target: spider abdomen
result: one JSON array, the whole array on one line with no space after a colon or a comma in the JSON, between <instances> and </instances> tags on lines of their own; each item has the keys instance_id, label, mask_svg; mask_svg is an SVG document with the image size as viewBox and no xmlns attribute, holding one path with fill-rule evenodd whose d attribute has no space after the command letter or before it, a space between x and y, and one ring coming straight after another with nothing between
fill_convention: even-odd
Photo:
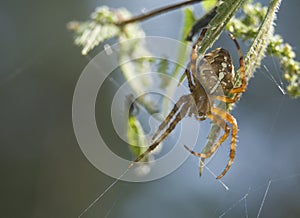
<instances>
[{"instance_id":1,"label":"spider abdomen","mask_svg":"<svg viewBox=\"0 0 300 218\"><path fill-rule=\"evenodd\" d=\"M198 78L200 82L204 88L207 94L212 95L220 95L227 94L233 88L234 72L234 68L231 57L228 51L222 48L217 48L204 56L199 62L197 67L198 71L199 78Z\"/></svg>"}]
</instances>

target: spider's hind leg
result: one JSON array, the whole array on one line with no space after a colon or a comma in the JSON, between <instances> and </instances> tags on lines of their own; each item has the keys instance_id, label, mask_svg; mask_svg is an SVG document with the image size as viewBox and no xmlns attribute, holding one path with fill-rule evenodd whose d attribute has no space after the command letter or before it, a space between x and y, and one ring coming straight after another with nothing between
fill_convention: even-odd
<instances>
[{"instance_id":1,"label":"spider's hind leg","mask_svg":"<svg viewBox=\"0 0 300 218\"><path fill-rule=\"evenodd\" d=\"M192 150L188 147L186 145L184 146L188 151L194 155L205 159L211 157L211 156L227 138L229 134L230 130L230 129L226 122L222 118L215 114L209 114L207 115L210 120L214 122L224 130L224 133L219 139L210 149L210 150L205 153L198 153Z\"/></svg>"},{"instance_id":2,"label":"spider's hind leg","mask_svg":"<svg viewBox=\"0 0 300 218\"><path fill-rule=\"evenodd\" d=\"M233 162L235 157L236 147L237 136L238 130L238 126L235 118L229 113L218 108L212 108L212 112L216 114L226 121L232 125L231 139L231 143L229 156L230 158L224 170L223 171L217 178L218 179L222 178L227 172L231 166Z\"/></svg>"}]
</instances>

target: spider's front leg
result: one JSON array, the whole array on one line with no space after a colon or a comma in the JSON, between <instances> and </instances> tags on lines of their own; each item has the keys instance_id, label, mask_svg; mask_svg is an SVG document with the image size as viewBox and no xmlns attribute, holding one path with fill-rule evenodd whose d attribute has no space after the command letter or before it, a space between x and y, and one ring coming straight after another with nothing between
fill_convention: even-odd
<instances>
[{"instance_id":1,"label":"spider's front leg","mask_svg":"<svg viewBox=\"0 0 300 218\"><path fill-rule=\"evenodd\" d=\"M158 146L161 142L162 141L173 131L176 126L178 122L180 122L183 118L188 113L189 107L190 107L188 103L185 103L177 114L174 119L169 125L168 127L163 134L160 135L148 148L145 152L140 155L129 165L128 169L130 169L134 164L135 163L140 161L141 160ZM178 110L177 108L176 110Z\"/></svg>"},{"instance_id":2,"label":"spider's front leg","mask_svg":"<svg viewBox=\"0 0 300 218\"><path fill-rule=\"evenodd\" d=\"M186 76L187 76L189 88L191 93L193 93L193 92L195 89L195 85L192 80L190 69L191 68L190 65L189 66L185 71Z\"/></svg>"},{"instance_id":3,"label":"spider's front leg","mask_svg":"<svg viewBox=\"0 0 300 218\"><path fill-rule=\"evenodd\" d=\"M196 64L198 57L198 51L200 42L202 41L206 33L207 29L208 28L204 28L201 33L197 41L196 42L193 46L192 51L190 56L190 60L191 60L186 70L185 71L186 76L187 76L189 88L191 93L193 93L196 88L200 86L199 82L197 78L196 71Z\"/></svg>"},{"instance_id":4,"label":"spider's front leg","mask_svg":"<svg viewBox=\"0 0 300 218\"><path fill-rule=\"evenodd\" d=\"M200 85L200 81L197 78L197 71L196 66L197 60L199 56L198 54L199 46L205 35L207 31L207 28L203 28L203 29L199 37L196 42L193 46L192 51L190 57L191 62L190 65L190 71L191 71L195 86L196 89L199 89L196 91L199 91L200 92L199 88L203 86ZM190 91L193 92L193 90Z\"/></svg>"},{"instance_id":5,"label":"spider's front leg","mask_svg":"<svg viewBox=\"0 0 300 218\"><path fill-rule=\"evenodd\" d=\"M191 95L185 95L181 97L180 98L174 106L170 113L168 115L160 125L157 130L152 137L151 141L154 141L156 139L160 132L164 130L170 122L170 121L176 113L181 106L186 103L190 102L191 98Z\"/></svg>"}]
</instances>

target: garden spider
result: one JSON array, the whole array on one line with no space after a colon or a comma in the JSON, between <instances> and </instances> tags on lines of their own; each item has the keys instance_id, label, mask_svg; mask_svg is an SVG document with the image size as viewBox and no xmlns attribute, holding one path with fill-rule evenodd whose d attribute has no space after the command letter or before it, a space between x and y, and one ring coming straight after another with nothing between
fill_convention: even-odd
<instances>
[{"instance_id":1,"label":"garden spider","mask_svg":"<svg viewBox=\"0 0 300 218\"><path fill-rule=\"evenodd\" d=\"M234 87L234 76L235 72L231 57L228 51L222 48L218 48L208 53L201 59L198 55L199 45L206 33L207 29L205 27L202 31L198 39L194 45L190 57L191 61L185 72L190 90L190 94L182 96L176 103L171 111L165 119L160 125L158 129L152 138L153 143L149 146L147 150L136 158L131 164L129 168L136 162L140 161L160 144L172 131L176 127L177 123L187 115L193 116L198 120L204 120L208 118L219 126L224 130L224 134L219 139L211 148L207 153L198 153L185 146L188 151L194 155L203 158L209 158L227 138L231 130L231 137L230 158L224 170L216 179L222 178L227 172L231 166L235 156L238 127L235 118L228 112L218 107L214 107L214 101L219 100L220 102L231 103L238 101L242 92L245 92L247 84L245 76L245 71L243 55L239 45L235 38L231 34L230 36L237 48L239 56L239 62L240 66L239 71L242 84L238 87ZM227 125L231 123L232 129Z\"/></svg>"}]
</instances>

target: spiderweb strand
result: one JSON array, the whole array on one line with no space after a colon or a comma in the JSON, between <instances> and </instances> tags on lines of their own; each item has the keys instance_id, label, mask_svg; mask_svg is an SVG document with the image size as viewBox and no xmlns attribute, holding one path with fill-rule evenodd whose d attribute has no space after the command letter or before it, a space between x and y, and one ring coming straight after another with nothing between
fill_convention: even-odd
<instances>
[{"instance_id":1,"label":"spiderweb strand","mask_svg":"<svg viewBox=\"0 0 300 218\"><path fill-rule=\"evenodd\" d=\"M200 160L205 168L207 169L209 173L213 175L215 179L217 176L217 175L210 170L203 162L204 161ZM226 189L227 192L229 189L229 187L220 179L216 180Z\"/></svg>"},{"instance_id":2,"label":"spiderweb strand","mask_svg":"<svg viewBox=\"0 0 300 218\"><path fill-rule=\"evenodd\" d=\"M284 86L282 81L280 78L279 83L275 78L272 74L271 74L269 70L266 66L267 65L263 65L263 66L266 71L267 72L266 77L272 81L273 82L274 82L277 87L281 92L284 96L285 95L287 94L284 88Z\"/></svg>"},{"instance_id":3,"label":"spiderweb strand","mask_svg":"<svg viewBox=\"0 0 300 218\"><path fill-rule=\"evenodd\" d=\"M129 170L129 168L125 170L124 173L123 173L113 182L96 198L93 202L88 205L88 207L86 207L78 217L78 218L82 217L85 213L103 197L115 184L120 181L120 180Z\"/></svg>"},{"instance_id":4,"label":"spiderweb strand","mask_svg":"<svg viewBox=\"0 0 300 218\"><path fill-rule=\"evenodd\" d=\"M272 182L272 181L271 179L268 183L268 185L264 194L264 196L261 203L257 216L257 218L259 218L260 215L266 199L266 197L268 193L270 186Z\"/></svg>"},{"instance_id":5,"label":"spiderweb strand","mask_svg":"<svg viewBox=\"0 0 300 218\"><path fill-rule=\"evenodd\" d=\"M247 193L240 199L236 202L229 208L220 215L219 218L220 218L224 217L227 213L238 205L243 201L245 201L245 205L246 209L245 208L246 217L248 217L247 207L246 200L249 194L249 192Z\"/></svg>"}]
</instances>

